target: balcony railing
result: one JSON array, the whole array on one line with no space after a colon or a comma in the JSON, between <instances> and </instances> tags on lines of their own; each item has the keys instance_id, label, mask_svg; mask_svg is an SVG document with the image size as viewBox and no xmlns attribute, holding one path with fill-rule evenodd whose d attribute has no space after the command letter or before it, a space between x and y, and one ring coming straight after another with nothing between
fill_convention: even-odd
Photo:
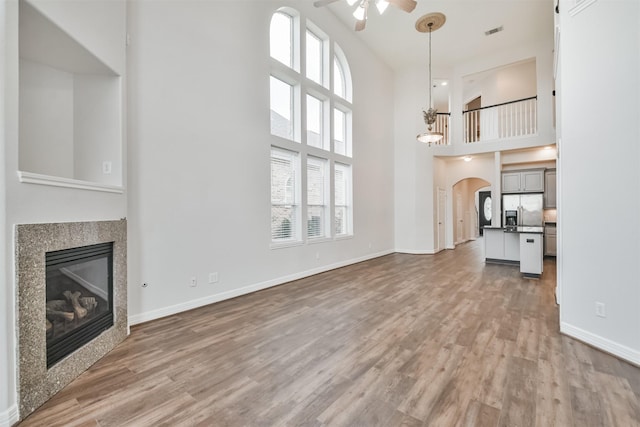
<instances>
[{"instance_id":1,"label":"balcony railing","mask_svg":"<svg viewBox=\"0 0 640 427\"><path fill-rule=\"evenodd\" d=\"M464 132L464 139L465 143L473 143L485 141L533 135L537 133L537 96L532 97L490 106L483 107L463 112Z\"/></svg>"},{"instance_id":2,"label":"balcony railing","mask_svg":"<svg viewBox=\"0 0 640 427\"><path fill-rule=\"evenodd\" d=\"M449 145L450 143L449 125L450 119L450 113L437 113L436 121L434 124L434 131L443 133L443 138L439 141L433 144L438 145Z\"/></svg>"}]
</instances>

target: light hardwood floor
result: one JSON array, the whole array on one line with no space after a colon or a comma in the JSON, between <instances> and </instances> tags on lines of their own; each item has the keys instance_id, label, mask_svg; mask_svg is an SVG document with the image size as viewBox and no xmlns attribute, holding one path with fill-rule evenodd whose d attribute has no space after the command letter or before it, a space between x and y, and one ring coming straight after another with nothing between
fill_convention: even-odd
<instances>
[{"instance_id":1,"label":"light hardwood floor","mask_svg":"<svg viewBox=\"0 0 640 427\"><path fill-rule=\"evenodd\" d=\"M393 254L220 303L133 327L129 338L22 423L22 427L37 425L120 426L603 426L640 426L640 369L558 333L558 310L554 300L555 262L546 259L542 280L524 280L516 267L483 264L481 239L433 256Z\"/></svg>"}]
</instances>

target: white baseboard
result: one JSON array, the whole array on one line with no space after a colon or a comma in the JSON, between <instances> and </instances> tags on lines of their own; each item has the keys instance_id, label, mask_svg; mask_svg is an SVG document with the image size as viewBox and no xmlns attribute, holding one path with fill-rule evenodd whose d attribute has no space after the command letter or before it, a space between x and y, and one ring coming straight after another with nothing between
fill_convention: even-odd
<instances>
[{"instance_id":1,"label":"white baseboard","mask_svg":"<svg viewBox=\"0 0 640 427\"><path fill-rule=\"evenodd\" d=\"M129 325L134 325L172 315L218 302L254 292L317 274L360 262L394 253L394 250L388 250L341 262L297 273L271 280L250 285L240 288L211 295L205 297L142 313L128 316Z\"/></svg>"},{"instance_id":2,"label":"white baseboard","mask_svg":"<svg viewBox=\"0 0 640 427\"><path fill-rule=\"evenodd\" d=\"M80 276L70 270L66 268L59 268L60 272L71 279L75 281L96 295L100 297L105 300L108 300L108 293L104 290L90 282L89 282Z\"/></svg>"},{"instance_id":3,"label":"white baseboard","mask_svg":"<svg viewBox=\"0 0 640 427\"><path fill-rule=\"evenodd\" d=\"M17 403L8 408L6 411L0 412L0 427L10 427L16 423L17 423L19 419L19 415Z\"/></svg>"},{"instance_id":4,"label":"white baseboard","mask_svg":"<svg viewBox=\"0 0 640 427\"><path fill-rule=\"evenodd\" d=\"M408 254L425 255L432 255L438 252L433 249L427 250L402 249L396 249L395 252L400 253Z\"/></svg>"},{"instance_id":5,"label":"white baseboard","mask_svg":"<svg viewBox=\"0 0 640 427\"><path fill-rule=\"evenodd\" d=\"M640 351L628 347L579 328L562 321L560 324L560 332L568 336L572 337L601 350L625 360L637 366L640 366Z\"/></svg>"}]
</instances>

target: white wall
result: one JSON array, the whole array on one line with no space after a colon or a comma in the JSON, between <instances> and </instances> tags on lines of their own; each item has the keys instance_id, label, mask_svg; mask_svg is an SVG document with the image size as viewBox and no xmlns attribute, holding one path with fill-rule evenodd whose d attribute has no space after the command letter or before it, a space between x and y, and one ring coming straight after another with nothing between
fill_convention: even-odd
<instances>
[{"instance_id":1,"label":"white wall","mask_svg":"<svg viewBox=\"0 0 640 427\"><path fill-rule=\"evenodd\" d=\"M129 64L129 227L129 311L133 324L278 283L296 277L393 250L393 104L392 71L373 56L352 31L336 21L327 9L314 8L310 3L291 1L291 5L339 43L347 58L353 79L353 134L354 238L270 250L269 123L269 24L276 2L217 2L183 1L179 2L129 2L130 59ZM218 272L219 283L207 284L209 272ZM191 276L198 279L197 287L188 287Z\"/></svg>"},{"instance_id":2,"label":"white wall","mask_svg":"<svg viewBox=\"0 0 640 427\"><path fill-rule=\"evenodd\" d=\"M471 79L476 79L475 83L469 84L465 83L463 87L463 103L466 103L478 96L482 96L481 103L483 107L530 97L537 95L536 82L537 84L536 63L535 59L531 60L527 60L481 73L463 77L463 81L468 81Z\"/></svg>"},{"instance_id":3,"label":"white wall","mask_svg":"<svg viewBox=\"0 0 640 427\"><path fill-rule=\"evenodd\" d=\"M25 171L61 177L74 178L74 154L73 150L74 134L74 74L21 58L20 63L20 94L19 131L21 142L19 149L20 169Z\"/></svg>"},{"instance_id":4,"label":"white wall","mask_svg":"<svg viewBox=\"0 0 640 427\"><path fill-rule=\"evenodd\" d=\"M74 179L113 185L121 185L122 169L122 148L119 142L123 130L121 111L119 107L122 103L120 77L116 76L75 74L74 79L74 123L74 140ZM105 161L111 163L111 172L107 174L103 172L103 165Z\"/></svg>"},{"instance_id":5,"label":"white wall","mask_svg":"<svg viewBox=\"0 0 640 427\"><path fill-rule=\"evenodd\" d=\"M606 1L599 0L572 17L568 5L561 7L560 74L562 93L559 111L562 117L562 137L559 160L560 188L558 233L559 237L558 272L561 291L560 319L562 331L640 365L640 287L637 280L640 275L640 223L637 218L640 207L640 131L639 126L640 104L640 4L635 0ZM596 317L595 302L605 303L606 318Z\"/></svg>"},{"instance_id":6,"label":"white wall","mask_svg":"<svg viewBox=\"0 0 640 427\"><path fill-rule=\"evenodd\" d=\"M16 224L31 223L82 221L118 219L127 215L126 195L22 183L18 182L18 118L19 104L18 71L19 63L18 40L18 1L11 0L0 4L1 17L6 25L0 27L5 45L1 45L2 59L2 82L4 89L2 118L4 122L0 155L2 161L0 185L3 189L0 205L2 224L1 254L0 301L0 348L7 350L0 352L0 426L10 425L17 421L16 393L15 286L13 229ZM72 1L36 1L37 7L83 45L100 57L110 68L122 71L125 60L125 3L120 1Z\"/></svg>"},{"instance_id":7,"label":"white wall","mask_svg":"<svg viewBox=\"0 0 640 427\"><path fill-rule=\"evenodd\" d=\"M12 351L14 344L13 328L14 322L14 306L8 302L13 301L12 277L11 258L12 249L8 243L0 244L0 345L5 351L0 351L0 426L9 426L17 420L17 407L15 397L15 389L14 366L15 356ZM0 2L0 30L6 31L0 38L0 242L7 242L11 240L6 219L6 169L6 146L10 133L7 127L7 117L5 113L7 105L6 86L8 82L7 65L11 49L7 49L7 40L4 36L16 31L9 18L16 15L8 10L8 2Z\"/></svg>"}]
</instances>

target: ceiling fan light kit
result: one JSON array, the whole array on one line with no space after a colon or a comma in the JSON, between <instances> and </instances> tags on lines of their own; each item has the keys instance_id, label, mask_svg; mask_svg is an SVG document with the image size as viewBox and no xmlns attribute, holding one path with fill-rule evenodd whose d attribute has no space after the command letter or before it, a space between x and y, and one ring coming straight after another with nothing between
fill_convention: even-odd
<instances>
[{"instance_id":1,"label":"ceiling fan light kit","mask_svg":"<svg viewBox=\"0 0 640 427\"><path fill-rule=\"evenodd\" d=\"M415 8L417 4L416 0L346 0L350 7L356 4L358 5L354 11L353 15L356 20L355 29L357 31L361 31L365 29L368 14L368 10L370 2L374 2L378 11L381 16L385 11L390 3L391 4L408 13L412 12ZM339 0L317 0L313 3L315 7L324 7Z\"/></svg>"},{"instance_id":2,"label":"ceiling fan light kit","mask_svg":"<svg viewBox=\"0 0 640 427\"><path fill-rule=\"evenodd\" d=\"M429 32L428 68L429 72L428 77L429 94L428 105L428 109L423 110L423 117L424 121L427 126L427 131L416 136L418 142L428 143L429 147L433 143L440 141L443 137L443 133L432 130L437 118L437 109L433 108L432 101L432 90L431 53L431 36L432 32L437 30L443 26L446 21L446 15L437 12L427 14L419 18L416 22L415 27L417 31L424 33Z\"/></svg>"}]
</instances>

